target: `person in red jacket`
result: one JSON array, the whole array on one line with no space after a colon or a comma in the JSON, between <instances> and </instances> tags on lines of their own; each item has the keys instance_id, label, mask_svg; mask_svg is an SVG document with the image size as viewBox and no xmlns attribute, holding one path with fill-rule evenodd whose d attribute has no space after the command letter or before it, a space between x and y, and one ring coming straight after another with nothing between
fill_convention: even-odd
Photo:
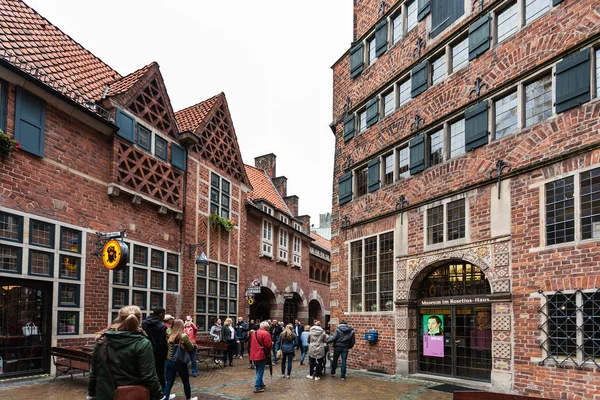
<instances>
[{"instance_id":1,"label":"person in red jacket","mask_svg":"<svg viewBox=\"0 0 600 400\"><path fill-rule=\"evenodd\" d=\"M264 383L263 379L266 362L266 354L270 355L270 351L273 346L270 333L268 332L269 324L266 320L260 323L260 329L253 333L250 338L251 343L250 350L250 360L255 362L256 376L254 387L254 393L264 392L266 386Z\"/></svg>"}]
</instances>

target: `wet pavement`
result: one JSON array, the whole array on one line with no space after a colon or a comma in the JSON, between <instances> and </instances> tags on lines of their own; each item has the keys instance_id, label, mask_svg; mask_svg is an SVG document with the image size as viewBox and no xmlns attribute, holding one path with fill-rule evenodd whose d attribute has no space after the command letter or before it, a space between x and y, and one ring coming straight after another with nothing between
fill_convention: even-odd
<instances>
[{"instance_id":1,"label":"wet pavement","mask_svg":"<svg viewBox=\"0 0 600 400\"><path fill-rule=\"evenodd\" d=\"M291 379L282 379L279 365L274 366L272 380L267 371L265 381L267 387L264 393L254 394L252 390L255 371L248 368L247 359L235 360L233 368L220 368L207 370L203 364L199 364L200 374L195 378L191 377L192 395L202 399L272 399L290 395L294 400L311 399L363 399L392 400L400 399L411 400L452 400L452 394L431 390L437 383L352 370L348 370L346 380L342 381L338 376L325 375L322 380L316 381L307 379L308 365L301 366L298 361L294 361ZM78 376L73 380L69 377L52 380L53 377L41 377L0 381L0 399L39 400L75 400L85 399L89 379ZM184 400L183 387L178 377L173 390L179 400Z\"/></svg>"}]
</instances>

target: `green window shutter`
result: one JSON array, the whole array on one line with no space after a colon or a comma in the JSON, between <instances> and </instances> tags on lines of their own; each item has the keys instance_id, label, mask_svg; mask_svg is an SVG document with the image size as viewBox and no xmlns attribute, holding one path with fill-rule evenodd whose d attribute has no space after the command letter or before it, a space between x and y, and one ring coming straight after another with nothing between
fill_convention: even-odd
<instances>
[{"instance_id":1,"label":"green window shutter","mask_svg":"<svg viewBox=\"0 0 600 400\"><path fill-rule=\"evenodd\" d=\"M555 6L561 3L563 0L553 0L553 6Z\"/></svg>"},{"instance_id":2,"label":"green window shutter","mask_svg":"<svg viewBox=\"0 0 600 400\"><path fill-rule=\"evenodd\" d=\"M429 36L433 38L443 31L461 16L464 14L464 0L431 0L432 28Z\"/></svg>"},{"instance_id":3,"label":"green window shutter","mask_svg":"<svg viewBox=\"0 0 600 400\"><path fill-rule=\"evenodd\" d=\"M465 151L471 151L488 143L488 102L487 101L478 104L467 110L464 115L465 121Z\"/></svg>"},{"instance_id":4,"label":"green window shutter","mask_svg":"<svg viewBox=\"0 0 600 400\"><path fill-rule=\"evenodd\" d=\"M370 193L375 191L379 189L380 185L380 161L379 156L369 161L368 166L368 192Z\"/></svg>"},{"instance_id":5,"label":"green window shutter","mask_svg":"<svg viewBox=\"0 0 600 400\"><path fill-rule=\"evenodd\" d=\"M346 142L349 140L354 137L355 131L355 119L354 114L351 114L346 117L344 121L344 141Z\"/></svg>"},{"instance_id":6,"label":"green window shutter","mask_svg":"<svg viewBox=\"0 0 600 400\"><path fill-rule=\"evenodd\" d=\"M377 96L376 97L369 101L366 108L367 118L366 122L368 127L372 126L373 124L377 123L379 115L379 100Z\"/></svg>"},{"instance_id":7,"label":"green window shutter","mask_svg":"<svg viewBox=\"0 0 600 400\"><path fill-rule=\"evenodd\" d=\"M364 44L360 43L352 48L351 47L350 54L350 74L352 78L353 78L360 74L363 70L364 59L363 52L363 45Z\"/></svg>"},{"instance_id":8,"label":"green window shutter","mask_svg":"<svg viewBox=\"0 0 600 400\"><path fill-rule=\"evenodd\" d=\"M22 150L31 153L40 157L44 157L45 120L45 102L37 97L19 87L16 94L15 123L15 138L20 144Z\"/></svg>"},{"instance_id":9,"label":"green window shutter","mask_svg":"<svg viewBox=\"0 0 600 400\"><path fill-rule=\"evenodd\" d=\"M425 61L413 68L411 72L411 97L416 97L427 89L428 85L428 60Z\"/></svg>"},{"instance_id":10,"label":"green window shutter","mask_svg":"<svg viewBox=\"0 0 600 400\"><path fill-rule=\"evenodd\" d=\"M424 170L425 166L425 150L424 135L422 134L410 140L409 144L410 154L410 174L413 175Z\"/></svg>"},{"instance_id":11,"label":"green window shutter","mask_svg":"<svg viewBox=\"0 0 600 400\"><path fill-rule=\"evenodd\" d=\"M388 40L388 25L387 18L379 23L376 27L376 53L377 57L381 56L387 50Z\"/></svg>"},{"instance_id":12,"label":"green window shutter","mask_svg":"<svg viewBox=\"0 0 600 400\"><path fill-rule=\"evenodd\" d=\"M6 133L7 104L8 86L7 82L0 80L0 130Z\"/></svg>"},{"instance_id":13,"label":"green window shutter","mask_svg":"<svg viewBox=\"0 0 600 400\"><path fill-rule=\"evenodd\" d=\"M556 112L558 113L580 105L590 100L590 55L589 48L578 53L568 57L556 65Z\"/></svg>"},{"instance_id":14,"label":"green window shutter","mask_svg":"<svg viewBox=\"0 0 600 400\"><path fill-rule=\"evenodd\" d=\"M352 200L352 172L350 171L340 177L338 182L339 200L339 205L342 205Z\"/></svg>"},{"instance_id":15,"label":"green window shutter","mask_svg":"<svg viewBox=\"0 0 600 400\"><path fill-rule=\"evenodd\" d=\"M417 20L420 21L422 20L430 13L431 9L430 4L430 0L418 0L418 9Z\"/></svg>"},{"instance_id":16,"label":"green window shutter","mask_svg":"<svg viewBox=\"0 0 600 400\"><path fill-rule=\"evenodd\" d=\"M474 59L489 49L490 45L490 14L488 13L470 26L469 29L469 61Z\"/></svg>"},{"instance_id":17,"label":"green window shutter","mask_svg":"<svg viewBox=\"0 0 600 400\"><path fill-rule=\"evenodd\" d=\"M171 164L176 167L182 170L186 171L187 157L186 150L182 147L173 143L171 146Z\"/></svg>"},{"instance_id":18,"label":"green window shutter","mask_svg":"<svg viewBox=\"0 0 600 400\"><path fill-rule=\"evenodd\" d=\"M135 119L121 110L121 109L117 108L116 115L116 123L119 128L117 132L118 135L131 142L134 142L135 138Z\"/></svg>"}]
</instances>

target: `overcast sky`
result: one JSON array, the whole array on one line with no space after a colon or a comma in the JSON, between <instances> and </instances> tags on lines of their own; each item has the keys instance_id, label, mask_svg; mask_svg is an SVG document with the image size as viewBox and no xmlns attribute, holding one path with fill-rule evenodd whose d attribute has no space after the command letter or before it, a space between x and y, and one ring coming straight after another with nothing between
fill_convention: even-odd
<instances>
[{"instance_id":1,"label":"overcast sky","mask_svg":"<svg viewBox=\"0 0 600 400\"><path fill-rule=\"evenodd\" d=\"M299 195L299 213L311 215L313 224L318 227L318 214L331 211L334 136L328 126L332 119L332 64L349 48L352 37L352 0L185 0L120 0L84 1L78 0L24 0L27 4L122 75L127 74L154 61L158 62L175 111L197 103L223 91L226 95L245 164L254 165L254 157L269 153L277 155L277 175L288 177L288 195Z\"/></svg>"}]
</instances>

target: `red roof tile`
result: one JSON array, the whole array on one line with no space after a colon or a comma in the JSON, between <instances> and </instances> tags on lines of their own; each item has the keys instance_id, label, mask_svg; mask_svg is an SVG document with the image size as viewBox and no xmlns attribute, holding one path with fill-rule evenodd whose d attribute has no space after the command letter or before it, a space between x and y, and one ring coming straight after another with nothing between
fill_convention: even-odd
<instances>
[{"instance_id":1,"label":"red roof tile","mask_svg":"<svg viewBox=\"0 0 600 400\"><path fill-rule=\"evenodd\" d=\"M176 112L175 115L180 132L188 131L195 132L198 127L221 96L225 96L222 92L204 101Z\"/></svg>"},{"instance_id":2,"label":"red roof tile","mask_svg":"<svg viewBox=\"0 0 600 400\"><path fill-rule=\"evenodd\" d=\"M18 0L0 0L0 52L4 58L15 57L22 62L27 63L30 68L35 68L39 70L38 74L45 75L47 80L56 81L90 100L99 100L106 86L110 83L121 78L120 74L113 69L24 3Z\"/></svg>"},{"instance_id":3,"label":"red roof tile","mask_svg":"<svg viewBox=\"0 0 600 400\"><path fill-rule=\"evenodd\" d=\"M325 238L311 231L310 236L315 240L315 244L320 247L330 252L331 252L331 242Z\"/></svg>"},{"instance_id":4,"label":"red roof tile","mask_svg":"<svg viewBox=\"0 0 600 400\"><path fill-rule=\"evenodd\" d=\"M107 97L115 96L128 91L131 88L155 65L158 67L158 65L155 61L149 64L110 84L109 89L107 93Z\"/></svg>"},{"instance_id":5,"label":"red roof tile","mask_svg":"<svg viewBox=\"0 0 600 400\"><path fill-rule=\"evenodd\" d=\"M280 211L292 216L291 212L272 183L265 171L248 165L244 165L248 177L253 190L249 196L250 199L255 201L260 200L265 200L274 206Z\"/></svg>"}]
</instances>

